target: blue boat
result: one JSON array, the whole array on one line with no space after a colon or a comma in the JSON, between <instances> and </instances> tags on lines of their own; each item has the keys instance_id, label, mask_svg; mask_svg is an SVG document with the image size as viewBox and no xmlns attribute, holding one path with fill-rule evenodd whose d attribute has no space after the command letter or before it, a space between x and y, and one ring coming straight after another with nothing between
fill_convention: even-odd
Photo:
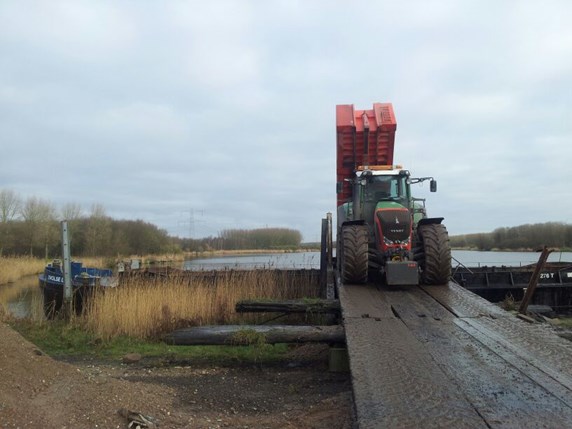
<instances>
[{"instance_id":1,"label":"blue boat","mask_svg":"<svg viewBox=\"0 0 572 429\"><path fill-rule=\"evenodd\" d=\"M79 314L83 309L89 297L96 288L107 288L117 286L117 278L114 277L112 270L89 267L83 267L82 262L71 262L71 278L74 309ZM62 268L62 261L56 259L52 263L48 263L45 268L43 273L39 274L39 285L42 290L44 301L44 309L46 316L50 317L61 310L64 298L64 276Z\"/></svg>"}]
</instances>

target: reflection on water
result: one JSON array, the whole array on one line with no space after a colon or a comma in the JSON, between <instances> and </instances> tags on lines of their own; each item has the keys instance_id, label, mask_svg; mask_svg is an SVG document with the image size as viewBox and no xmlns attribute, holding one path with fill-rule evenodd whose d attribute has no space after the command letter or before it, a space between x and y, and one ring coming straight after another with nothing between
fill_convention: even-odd
<instances>
[{"instance_id":1,"label":"reflection on water","mask_svg":"<svg viewBox=\"0 0 572 429\"><path fill-rule=\"evenodd\" d=\"M7 313L17 318L30 318L36 320L40 320L44 318L43 307L43 298L38 283L38 276L29 276L12 283L0 285L0 307Z\"/></svg>"}]
</instances>

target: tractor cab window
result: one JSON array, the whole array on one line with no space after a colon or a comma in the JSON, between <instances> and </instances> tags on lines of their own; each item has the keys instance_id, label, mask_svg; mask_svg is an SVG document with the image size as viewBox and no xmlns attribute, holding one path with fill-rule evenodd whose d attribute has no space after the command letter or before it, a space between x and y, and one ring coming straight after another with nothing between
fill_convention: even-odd
<instances>
[{"instance_id":1,"label":"tractor cab window","mask_svg":"<svg viewBox=\"0 0 572 429\"><path fill-rule=\"evenodd\" d=\"M372 176L368 178L365 193L365 200L375 202L383 200L394 200L404 198L405 194L404 179L399 176L388 175L386 176Z\"/></svg>"}]
</instances>

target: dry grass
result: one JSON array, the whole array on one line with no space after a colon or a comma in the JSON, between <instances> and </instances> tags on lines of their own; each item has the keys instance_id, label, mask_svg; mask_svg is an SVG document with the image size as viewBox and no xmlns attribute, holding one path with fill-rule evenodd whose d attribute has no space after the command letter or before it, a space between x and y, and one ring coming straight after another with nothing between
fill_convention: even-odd
<instances>
[{"instance_id":1,"label":"dry grass","mask_svg":"<svg viewBox=\"0 0 572 429\"><path fill-rule=\"evenodd\" d=\"M45 260L40 258L25 257L0 257L0 284L11 283L24 277L41 273L44 269L46 262ZM103 268L110 264L108 259L99 257L95 257L93 258L82 258L76 259L82 262L84 266Z\"/></svg>"},{"instance_id":2,"label":"dry grass","mask_svg":"<svg viewBox=\"0 0 572 429\"><path fill-rule=\"evenodd\" d=\"M89 310L84 317L87 328L103 340L122 335L138 338L156 338L176 328L208 324L222 324L251 322L254 316L243 316L234 312L236 302L243 299L292 299L317 296L317 286L309 274L305 277L293 277L284 272L262 271L236 271L218 275L214 278L192 279L183 276L154 282L144 279L130 279L118 288L99 293L92 300Z\"/></svg>"},{"instance_id":3,"label":"dry grass","mask_svg":"<svg viewBox=\"0 0 572 429\"><path fill-rule=\"evenodd\" d=\"M0 284L3 284L13 282L23 277L31 275L37 274L43 271L45 264L44 260L36 258L26 257L0 257Z\"/></svg>"},{"instance_id":4,"label":"dry grass","mask_svg":"<svg viewBox=\"0 0 572 429\"><path fill-rule=\"evenodd\" d=\"M73 260L81 262L84 267L107 268L114 268L115 262L107 258L101 257L84 257L80 258L73 258Z\"/></svg>"}]
</instances>

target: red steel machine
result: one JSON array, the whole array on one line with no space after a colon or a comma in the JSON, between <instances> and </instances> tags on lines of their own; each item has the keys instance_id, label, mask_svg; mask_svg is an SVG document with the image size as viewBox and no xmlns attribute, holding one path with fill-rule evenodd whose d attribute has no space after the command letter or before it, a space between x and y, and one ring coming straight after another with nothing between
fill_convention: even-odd
<instances>
[{"instance_id":1,"label":"red steel machine","mask_svg":"<svg viewBox=\"0 0 572 429\"><path fill-rule=\"evenodd\" d=\"M429 180L431 193L436 191L438 183L431 177L411 177L410 172L399 165L393 164L396 123L392 103L374 103L371 110L356 110L353 105L336 105L337 148L337 265L344 283L363 283L373 278L381 278L387 285L446 284L451 274L451 253L447 230L442 223L443 217L433 218L427 217L424 199L414 198L411 194L411 184Z\"/></svg>"}]
</instances>

